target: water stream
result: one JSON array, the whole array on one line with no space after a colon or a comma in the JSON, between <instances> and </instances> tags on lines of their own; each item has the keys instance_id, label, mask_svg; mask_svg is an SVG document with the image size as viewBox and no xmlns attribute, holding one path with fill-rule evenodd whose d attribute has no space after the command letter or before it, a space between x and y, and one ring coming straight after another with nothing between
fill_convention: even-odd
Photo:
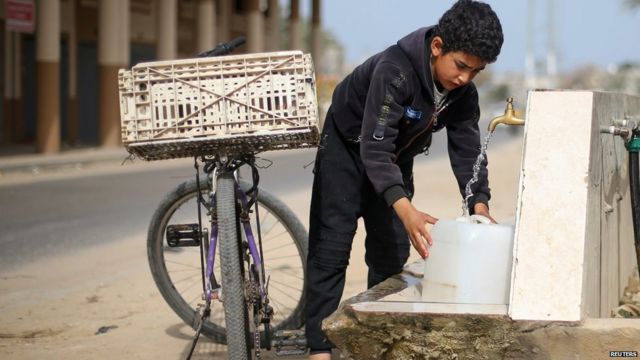
<instances>
[{"instance_id":1,"label":"water stream","mask_svg":"<svg viewBox=\"0 0 640 360\"><path fill-rule=\"evenodd\" d=\"M473 176L466 185L465 190L465 195L462 206L464 218L469 216L468 200L474 195L471 189L472 184L477 183L482 161L486 158L486 152L488 144L489 143L494 132L493 131L488 133L481 147L481 151L477 158L475 163L473 167Z\"/></svg>"}]
</instances>

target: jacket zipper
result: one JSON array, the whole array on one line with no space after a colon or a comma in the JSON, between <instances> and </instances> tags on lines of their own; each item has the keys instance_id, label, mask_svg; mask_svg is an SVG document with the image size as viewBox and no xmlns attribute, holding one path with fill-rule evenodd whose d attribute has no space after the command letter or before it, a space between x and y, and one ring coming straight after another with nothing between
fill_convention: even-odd
<instances>
[{"instance_id":1,"label":"jacket zipper","mask_svg":"<svg viewBox=\"0 0 640 360\"><path fill-rule=\"evenodd\" d=\"M419 137L427 131L431 129L432 129L434 122L437 121L437 116L450 105L453 100L446 103L436 112L433 113L429 122L425 128L411 138L408 143L396 152L396 159L394 162L398 160L400 156L401 153L405 150Z\"/></svg>"}]
</instances>

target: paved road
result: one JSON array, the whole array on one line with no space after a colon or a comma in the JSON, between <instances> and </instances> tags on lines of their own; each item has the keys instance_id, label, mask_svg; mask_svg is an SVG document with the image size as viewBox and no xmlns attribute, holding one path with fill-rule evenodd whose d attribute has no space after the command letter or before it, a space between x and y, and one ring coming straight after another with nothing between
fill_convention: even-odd
<instances>
[{"instance_id":1,"label":"paved road","mask_svg":"<svg viewBox=\"0 0 640 360\"><path fill-rule=\"evenodd\" d=\"M146 232L153 211L164 195L181 182L194 177L193 164L188 160L174 162L170 165L139 164L126 166L116 166L96 172L83 172L49 180L45 174L36 182L29 180L21 184L0 186L0 272L12 268L22 263L33 261L44 255L53 255L91 245L118 240ZM262 171L261 185L276 193L311 185L311 167L302 168L314 159L312 149L283 154L265 154L275 162L271 167Z\"/></svg>"}]
</instances>

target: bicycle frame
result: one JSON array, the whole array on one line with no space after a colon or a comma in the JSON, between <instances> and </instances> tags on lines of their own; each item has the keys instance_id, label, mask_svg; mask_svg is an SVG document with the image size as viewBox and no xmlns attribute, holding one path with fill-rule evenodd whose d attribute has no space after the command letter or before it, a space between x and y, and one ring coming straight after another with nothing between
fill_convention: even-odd
<instances>
[{"instance_id":1,"label":"bicycle frame","mask_svg":"<svg viewBox=\"0 0 640 360\"><path fill-rule=\"evenodd\" d=\"M236 178L235 185L236 198L240 200L241 213L240 218L247 241L250 254L255 265L261 270L263 264L255 239L248 216L249 210L247 198L246 194L241 190ZM211 200L211 207L212 211L211 220L211 229L209 247L207 252L206 269L205 277L206 281L205 300L210 301L214 298L214 291L211 279L215 263L215 256L218 238L217 225L217 217L215 214L215 193ZM259 270L259 291L263 302L267 302L266 293L267 295L263 272ZM257 220L259 225L259 218Z\"/></svg>"},{"instance_id":2,"label":"bicycle frame","mask_svg":"<svg viewBox=\"0 0 640 360\"><path fill-rule=\"evenodd\" d=\"M241 224L237 232L244 230L247 246L252 263L248 261L249 286L255 286L254 280L257 280L259 298L245 298L245 306L251 304L253 313L255 327L254 332L254 349L259 357L260 347L261 349L260 324L265 324L265 332L270 334L270 323L273 311L269 304L262 252L257 195L259 178L254 155L237 155L239 157L217 156L213 159L202 159L205 164L205 172L210 175L211 189L215 189L213 179L217 181L221 174L233 173L234 205L240 208L236 215ZM222 287L218 285L214 275L215 258L218 242L218 218L215 191L209 203L211 230L208 245L200 240L201 266L206 271L202 273L205 305L198 324L195 338L188 358L190 358L199 337L203 323L209 316L211 312L211 304L213 300L221 300L220 291ZM251 191L256 199L251 203L255 205L258 236L258 244L256 244L254 233L251 227L249 214L251 205L244 191L240 188L237 176L238 168L245 163L251 166L253 177L253 186ZM207 205L200 196L197 202L199 223L199 233L203 234L200 209L201 205ZM196 157L195 162L197 184L199 184L199 169ZM239 248L244 250L242 236L237 236ZM270 349L270 335L266 335L267 341L266 348ZM252 269L256 269L253 277L257 279L251 280ZM206 262L203 260L206 251ZM243 259L239 259L241 265Z\"/></svg>"},{"instance_id":3,"label":"bicycle frame","mask_svg":"<svg viewBox=\"0 0 640 360\"><path fill-rule=\"evenodd\" d=\"M302 329L304 289L307 241L305 228L286 205L266 191L258 190L259 169L270 165L271 161L257 158L252 154L237 154L229 161L213 155L195 158L196 178L180 184L162 202L152 217L148 242L148 251L152 274L162 295L175 312L196 331L188 358L192 355L201 334L207 334L215 343L227 344L231 359L247 359L252 352L259 360L261 349L274 350L276 355L303 354L307 348ZM243 181L236 170L245 163L252 167L253 181ZM292 281L279 282L281 274ZM193 286L196 279L200 279L202 286ZM213 307L216 300L220 306Z\"/></svg>"}]
</instances>

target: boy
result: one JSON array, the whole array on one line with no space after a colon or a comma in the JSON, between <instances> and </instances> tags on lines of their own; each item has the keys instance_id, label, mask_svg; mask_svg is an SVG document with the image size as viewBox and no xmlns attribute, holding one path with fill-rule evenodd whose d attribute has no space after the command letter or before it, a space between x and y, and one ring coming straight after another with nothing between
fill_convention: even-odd
<instances>
[{"instance_id":1,"label":"boy","mask_svg":"<svg viewBox=\"0 0 640 360\"><path fill-rule=\"evenodd\" d=\"M428 149L433 132L446 128L450 161L462 195L466 184L472 177L474 163L480 151L478 94L471 80L488 64L496 60L503 42L502 29L498 18L488 4L470 0L459 0L440 19L436 26L419 29L362 63L336 87L326 119L315 164L310 217L309 250L307 269L307 313L306 332L311 359L329 359L332 345L321 330L321 321L337 309L344 287L346 269L358 218L363 217L367 233L365 241L369 288L400 272L409 255L409 241L424 259L429 255L427 245L433 242L424 224L434 224L437 219L414 208L410 201L413 195L412 158ZM490 197L485 161L468 206L470 212L490 217L487 203Z\"/></svg>"}]
</instances>

